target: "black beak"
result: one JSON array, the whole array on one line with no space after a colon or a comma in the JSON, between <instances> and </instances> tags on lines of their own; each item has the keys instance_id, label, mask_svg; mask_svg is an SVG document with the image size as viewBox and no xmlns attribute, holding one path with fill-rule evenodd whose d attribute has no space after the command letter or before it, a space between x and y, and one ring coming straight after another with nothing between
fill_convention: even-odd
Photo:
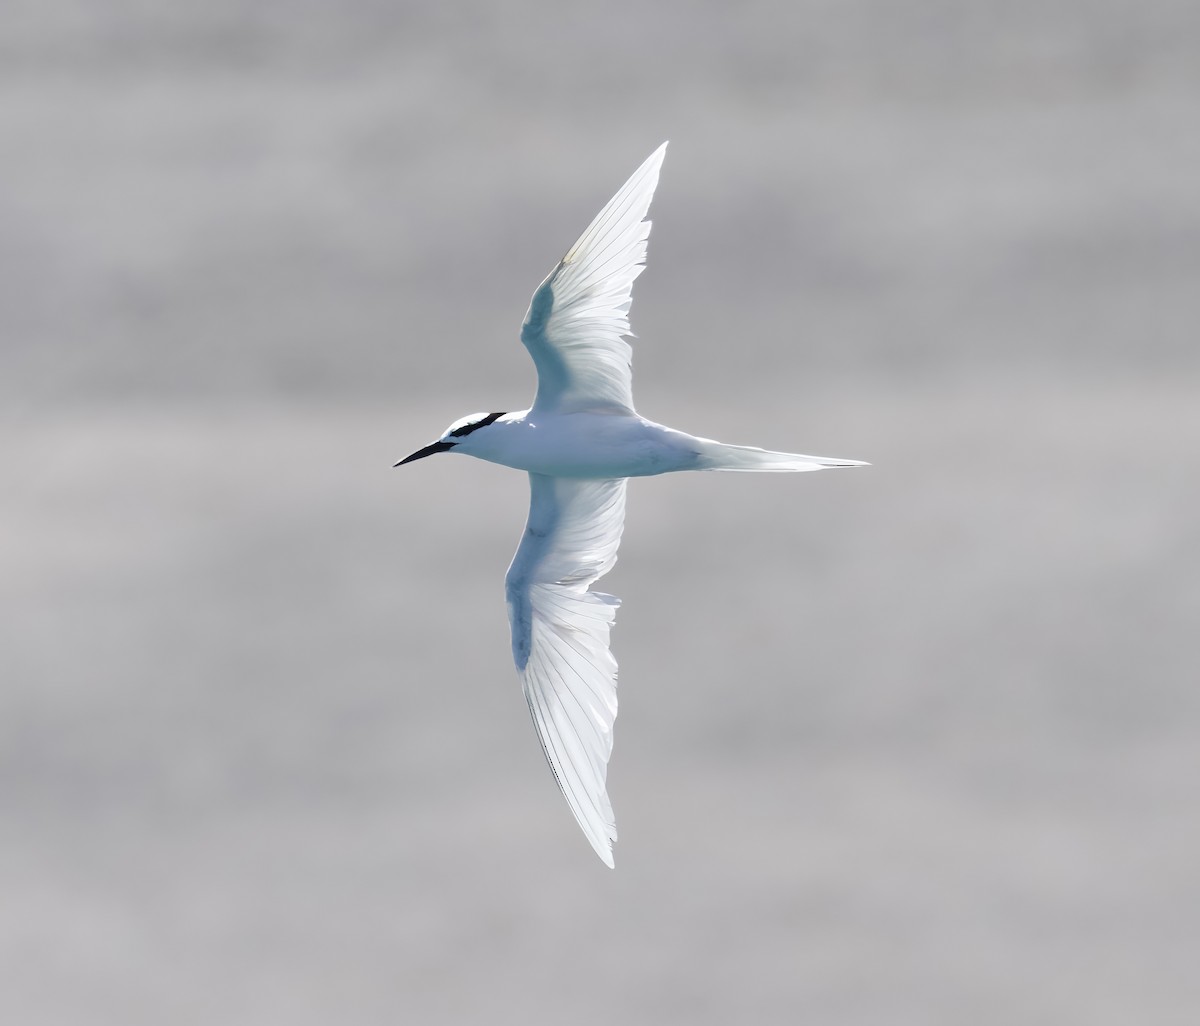
<instances>
[{"instance_id":1,"label":"black beak","mask_svg":"<svg viewBox=\"0 0 1200 1026\"><path fill-rule=\"evenodd\" d=\"M446 441L438 441L422 448L393 465L397 467L411 462L437 453L444 452L452 448L454 443Z\"/></svg>"}]
</instances>

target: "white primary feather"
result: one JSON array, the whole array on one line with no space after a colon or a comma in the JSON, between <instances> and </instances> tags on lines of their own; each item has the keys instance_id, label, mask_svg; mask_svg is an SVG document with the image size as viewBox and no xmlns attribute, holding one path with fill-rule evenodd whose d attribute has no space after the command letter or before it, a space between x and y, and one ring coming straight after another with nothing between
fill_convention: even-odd
<instances>
[{"instance_id":1,"label":"white primary feather","mask_svg":"<svg viewBox=\"0 0 1200 1026\"><path fill-rule=\"evenodd\" d=\"M623 527L626 484L624 479L565 479L530 473L531 503L526 528L505 580L514 658L542 747L576 819L601 860L613 867L612 843L616 838L615 820L606 789L607 766L612 750L613 726L617 710L617 664L609 649L609 634L620 600L587 589L614 565Z\"/></svg>"},{"instance_id":2,"label":"white primary feather","mask_svg":"<svg viewBox=\"0 0 1200 1026\"><path fill-rule=\"evenodd\" d=\"M631 348L622 336L630 334L629 314L633 284L644 268L651 222L644 220L656 187L667 144L663 143L637 170L596 217L533 295L520 335L534 360L538 374L538 389L531 412L632 411Z\"/></svg>"}]
</instances>

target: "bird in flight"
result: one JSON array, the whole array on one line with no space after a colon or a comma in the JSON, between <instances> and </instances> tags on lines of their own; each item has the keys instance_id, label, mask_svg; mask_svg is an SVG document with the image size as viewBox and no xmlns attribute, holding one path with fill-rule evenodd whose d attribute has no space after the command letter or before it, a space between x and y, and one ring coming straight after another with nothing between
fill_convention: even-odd
<instances>
[{"instance_id":1,"label":"bird in flight","mask_svg":"<svg viewBox=\"0 0 1200 1026\"><path fill-rule=\"evenodd\" d=\"M611 868L617 829L605 785L617 707L617 665L608 645L619 599L590 589L614 565L623 527L627 478L690 470L786 472L862 466L861 461L816 457L725 444L660 425L637 414L633 406L629 312L633 283L644 268L651 221L645 220L668 144L663 143L620 188L534 293L521 330L521 340L535 363L538 381L534 402L528 410L471 414L452 423L437 440L401 460L396 467L442 452L464 454L528 472L531 496L528 520L505 580L513 656L544 753L580 827L600 858Z\"/></svg>"}]
</instances>

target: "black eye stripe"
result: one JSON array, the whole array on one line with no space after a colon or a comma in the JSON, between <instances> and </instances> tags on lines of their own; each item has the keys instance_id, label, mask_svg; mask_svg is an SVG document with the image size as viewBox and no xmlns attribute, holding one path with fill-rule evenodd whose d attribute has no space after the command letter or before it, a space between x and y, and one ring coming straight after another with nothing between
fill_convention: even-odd
<instances>
[{"instance_id":1,"label":"black eye stripe","mask_svg":"<svg viewBox=\"0 0 1200 1026\"><path fill-rule=\"evenodd\" d=\"M478 421L464 425L451 433L450 437L460 438L469 434L478 428L489 425L499 418L505 415L505 412L490 413Z\"/></svg>"}]
</instances>

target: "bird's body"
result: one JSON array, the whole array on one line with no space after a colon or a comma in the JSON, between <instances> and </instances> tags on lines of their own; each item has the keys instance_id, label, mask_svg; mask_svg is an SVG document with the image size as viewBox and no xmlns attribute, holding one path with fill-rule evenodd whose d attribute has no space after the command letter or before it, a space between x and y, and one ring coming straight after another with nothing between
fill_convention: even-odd
<instances>
[{"instance_id":1,"label":"bird's body","mask_svg":"<svg viewBox=\"0 0 1200 1026\"><path fill-rule=\"evenodd\" d=\"M684 470L798 470L847 465L844 461L794 455L725 444L666 427L638 416L615 412L539 412L528 410L501 415L484 430L473 432L454 447L456 451L526 472L566 478L622 478L650 476Z\"/></svg>"},{"instance_id":2,"label":"bird's body","mask_svg":"<svg viewBox=\"0 0 1200 1026\"><path fill-rule=\"evenodd\" d=\"M583 478L639 477L695 468L699 453L692 437L643 419L614 412L536 412L529 410L502 416L485 431L474 432L462 442L464 453L519 470L558 477Z\"/></svg>"},{"instance_id":3,"label":"bird's body","mask_svg":"<svg viewBox=\"0 0 1200 1026\"><path fill-rule=\"evenodd\" d=\"M534 294L520 335L538 370L538 389L532 408L514 413L474 414L456 421L434 442L396 464L451 450L529 473L532 502L526 528L505 581L514 659L545 754L580 826L601 858L611 867L615 825L605 785L616 707L616 664L607 642L619 600L589 588L614 565L623 527L627 479L685 470L803 471L863 465L858 461L831 459L729 445L668 428L637 415L632 404L628 313L633 282L643 269L650 223L645 220L665 151L664 142L613 197Z\"/></svg>"}]
</instances>

